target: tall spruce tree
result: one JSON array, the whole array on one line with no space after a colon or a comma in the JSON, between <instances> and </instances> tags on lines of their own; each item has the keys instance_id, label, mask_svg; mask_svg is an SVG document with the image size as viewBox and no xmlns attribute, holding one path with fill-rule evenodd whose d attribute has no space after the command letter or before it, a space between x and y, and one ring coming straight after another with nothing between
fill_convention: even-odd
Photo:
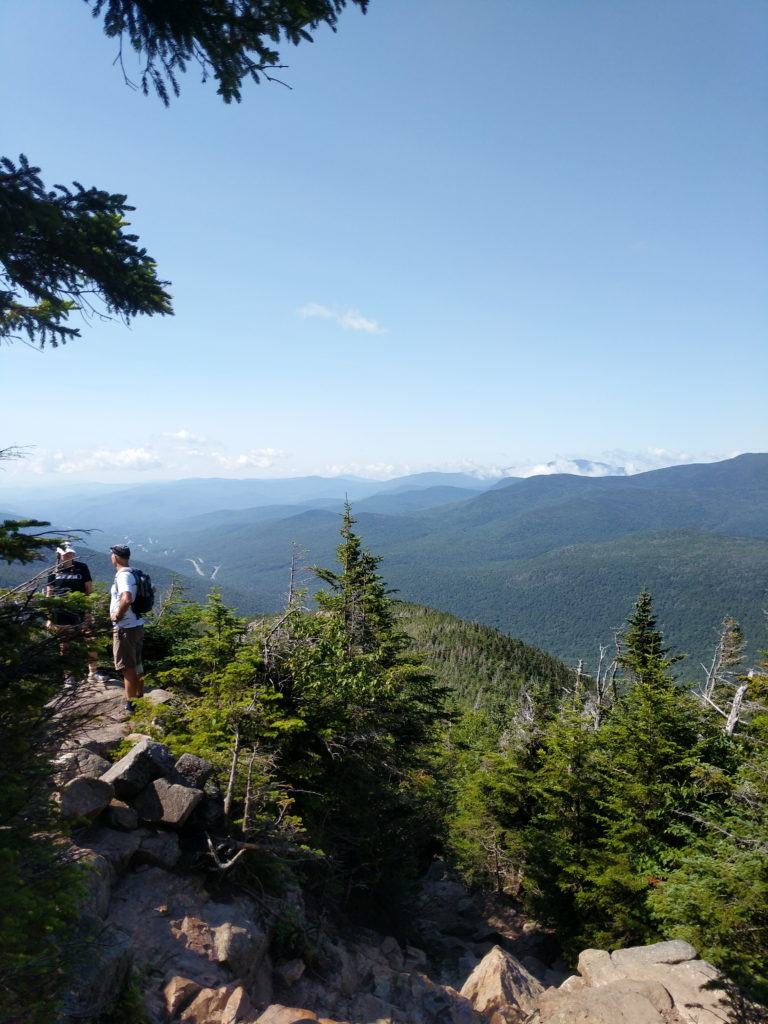
<instances>
[{"instance_id":1,"label":"tall spruce tree","mask_svg":"<svg viewBox=\"0 0 768 1024\"><path fill-rule=\"evenodd\" d=\"M526 881L525 886L526 903L537 917L556 927L565 948L574 953L580 945L583 929L578 906L594 856L595 846L600 833L596 815L600 784L595 758L599 738L578 695L565 701L559 714L546 728L530 779L532 814L525 836Z\"/></svg>"},{"instance_id":2,"label":"tall spruce tree","mask_svg":"<svg viewBox=\"0 0 768 1024\"><path fill-rule=\"evenodd\" d=\"M652 895L649 903L668 933L691 941L703 956L720 966L738 985L742 991L768 1005L768 670L767 664L762 671L752 675L747 689L750 713L739 735L722 739L736 763L735 769L720 777L717 798L696 815L701 827L678 867Z\"/></svg>"},{"instance_id":3,"label":"tall spruce tree","mask_svg":"<svg viewBox=\"0 0 768 1024\"><path fill-rule=\"evenodd\" d=\"M621 945L647 941L657 936L657 925L648 906L648 897L679 863L691 829L679 812L687 810L696 791L695 776L699 761L702 725L700 707L687 691L678 686L668 671L677 658L668 658L653 610L651 594L644 592L638 598L624 634L624 648L619 661L627 673L629 689L614 706L602 731L597 763L599 782L598 812L602 834L584 889L576 899L586 920L591 921L592 940L598 944Z\"/></svg>"}]
</instances>

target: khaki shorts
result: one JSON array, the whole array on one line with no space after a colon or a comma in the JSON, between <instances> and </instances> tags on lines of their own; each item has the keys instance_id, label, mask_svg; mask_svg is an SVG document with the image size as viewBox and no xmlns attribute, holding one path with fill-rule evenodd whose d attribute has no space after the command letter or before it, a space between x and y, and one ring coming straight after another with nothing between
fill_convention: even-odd
<instances>
[{"instance_id":1,"label":"khaki shorts","mask_svg":"<svg viewBox=\"0 0 768 1024\"><path fill-rule=\"evenodd\" d=\"M135 669L139 675L143 675L142 653L144 630L143 625L130 628L119 628L113 632L113 647L114 665L117 670L130 669Z\"/></svg>"}]
</instances>

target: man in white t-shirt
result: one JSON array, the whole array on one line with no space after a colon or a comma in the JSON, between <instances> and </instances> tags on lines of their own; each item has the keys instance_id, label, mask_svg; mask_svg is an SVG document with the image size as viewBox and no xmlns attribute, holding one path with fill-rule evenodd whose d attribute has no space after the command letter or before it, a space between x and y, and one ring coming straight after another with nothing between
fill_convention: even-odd
<instances>
[{"instance_id":1,"label":"man in white t-shirt","mask_svg":"<svg viewBox=\"0 0 768 1024\"><path fill-rule=\"evenodd\" d=\"M113 625L113 652L115 669L122 673L125 688L126 710L133 710L132 700L144 696L144 669L142 661L144 622L131 608L136 595L136 581L130 566L130 549L124 545L116 545L111 548L111 560L115 570L115 578L110 591L110 615Z\"/></svg>"}]
</instances>

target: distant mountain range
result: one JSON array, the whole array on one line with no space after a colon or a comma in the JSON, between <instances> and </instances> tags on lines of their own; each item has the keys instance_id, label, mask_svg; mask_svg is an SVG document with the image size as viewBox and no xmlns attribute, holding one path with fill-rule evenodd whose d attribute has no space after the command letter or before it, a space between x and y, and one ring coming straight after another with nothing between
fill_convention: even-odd
<instances>
[{"instance_id":1,"label":"distant mountain range","mask_svg":"<svg viewBox=\"0 0 768 1024\"><path fill-rule=\"evenodd\" d=\"M381 483L351 479L304 478L280 481L188 480L62 497L40 495L39 504L9 510L52 520L56 526L94 527L103 530L104 548L118 539L130 538L139 560L191 575L197 588L214 580L243 598L237 602L246 611L271 611L281 605L293 550L308 564L328 564L333 560L344 497L350 497L364 543L385 559L382 572L401 597L494 626L571 662L594 659L599 643L609 643L643 585L653 591L662 625L676 648L688 654L685 671L694 675L715 641L718 623L726 613L742 620L753 659L768 642L763 608L768 606L768 454L753 454L711 464L678 466L630 476L556 474L482 481L462 474L422 474Z\"/></svg>"}]
</instances>

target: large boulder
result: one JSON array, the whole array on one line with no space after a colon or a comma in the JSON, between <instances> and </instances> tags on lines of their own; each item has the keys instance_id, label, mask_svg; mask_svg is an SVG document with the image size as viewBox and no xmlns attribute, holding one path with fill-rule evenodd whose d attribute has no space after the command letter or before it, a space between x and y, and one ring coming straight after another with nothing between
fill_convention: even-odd
<instances>
[{"instance_id":1,"label":"large boulder","mask_svg":"<svg viewBox=\"0 0 768 1024\"><path fill-rule=\"evenodd\" d=\"M641 965L664 964L673 965L698 959L698 954L695 948L689 943L683 940L668 940L645 946L633 947L619 949L610 954L611 962L618 968L628 970Z\"/></svg>"},{"instance_id":2,"label":"large boulder","mask_svg":"<svg viewBox=\"0 0 768 1024\"><path fill-rule=\"evenodd\" d=\"M596 987L620 980L623 976L613 961L608 951L590 948L582 951L578 959L578 972L590 987Z\"/></svg>"},{"instance_id":3,"label":"large boulder","mask_svg":"<svg viewBox=\"0 0 768 1024\"><path fill-rule=\"evenodd\" d=\"M623 968L631 978L661 984L671 996L675 1010L684 1024L723 1024L723 1022L737 1019L730 999L722 986L722 979L714 966L703 960L690 960L681 963L671 964L639 964Z\"/></svg>"},{"instance_id":4,"label":"large boulder","mask_svg":"<svg viewBox=\"0 0 768 1024\"><path fill-rule=\"evenodd\" d=\"M165 1001L165 1009L170 1017L175 1017L179 1011L189 1004L192 1000L201 990L201 986L196 982L178 975L173 975L164 987L163 994Z\"/></svg>"},{"instance_id":5,"label":"large boulder","mask_svg":"<svg viewBox=\"0 0 768 1024\"><path fill-rule=\"evenodd\" d=\"M62 1013L59 1019L60 1024L80 1024L84 1021L99 1019L105 1012L111 1009L116 996L122 989L127 979L133 963L132 949L127 936L118 930L104 927L95 934L80 937L80 960L73 975L73 987L65 996Z\"/></svg>"},{"instance_id":6,"label":"large boulder","mask_svg":"<svg viewBox=\"0 0 768 1024\"><path fill-rule=\"evenodd\" d=\"M168 748L149 739L142 739L132 749L101 776L102 780L110 783L114 786L115 794L122 799L129 799L137 795L156 779L171 776L174 768L174 759Z\"/></svg>"},{"instance_id":7,"label":"large boulder","mask_svg":"<svg viewBox=\"0 0 768 1024\"><path fill-rule=\"evenodd\" d=\"M181 827L187 820L192 812L203 798L203 791L170 782L164 778L159 778L154 781L134 799L134 808L142 821Z\"/></svg>"},{"instance_id":8,"label":"large boulder","mask_svg":"<svg viewBox=\"0 0 768 1024\"><path fill-rule=\"evenodd\" d=\"M596 988L585 987L576 991L547 990L540 998L536 1015L532 1019L532 1024L670 1024L674 1019L672 1012L672 1001L663 986L650 982L623 980L613 981Z\"/></svg>"},{"instance_id":9,"label":"large boulder","mask_svg":"<svg viewBox=\"0 0 768 1024\"><path fill-rule=\"evenodd\" d=\"M78 845L84 849L91 850L105 858L116 875L120 875L126 871L141 842L142 836L138 831L128 832L122 832L103 827L94 827L85 830L77 836Z\"/></svg>"},{"instance_id":10,"label":"large boulder","mask_svg":"<svg viewBox=\"0 0 768 1024\"><path fill-rule=\"evenodd\" d=\"M81 913L91 918L104 918L108 911L112 884L114 875L110 864L104 857L94 851L73 846L66 852L66 858L78 864L82 871L82 893L79 906Z\"/></svg>"},{"instance_id":11,"label":"large boulder","mask_svg":"<svg viewBox=\"0 0 768 1024\"><path fill-rule=\"evenodd\" d=\"M543 985L513 956L498 946L494 946L476 967L461 989L461 995L469 999L474 1009L488 1018L494 1017L494 1024L516 1024L533 1011L538 998L544 990Z\"/></svg>"},{"instance_id":12,"label":"large boulder","mask_svg":"<svg viewBox=\"0 0 768 1024\"><path fill-rule=\"evenodd\" d=\"M113 788L109 783L99 779L87 777L79 777L73 779L64 786L61 795L61 816L68 819L85 818L94 819L108 806L114 794Z\"/></svg>"},{"instance_id":13,"label":"large boulder","mask_svg":"<svg viewBox=\"0 0 768 1024\"><path fill-rule=\"evenodd\" d=\"M130 831L138 828L138 816L136 811L126 803L117 799L113 799L105 811L105 818L110 827L123 831Z\"/></svg>"},{"instance_id":14,"label":"large boulder","mask_svg":"<svg viewBox=\"0 0 768 1024\"><path fill-rule=\"evenodd\" d=\"M136 863L154 865L169 869L174 867L180 858L181 852L178 838L175 833L140 829L137 834L139 838L139 845L135 853Z\"/></svg>"},{"instance_id":15,"label":"large boulder","mask_svg":"<svg viewBox=\"0 0 768 1024\"><path fill-rule=\"evenodd\" d=\"M243 987L239 985L231 984L214 989L206 988L199 991L192 1001L179 1015L179 1020L185 1024L252 1024L256 1017L256 1013Z\"/></svg>"},{"instance_id":16,"label":"large boulder","mask_svg":"<svg viewBox=\"0 0 768 1024\"><path fill-rule=\"evenodd\" d=\"M641 947L632 947L609 952L591 949L582 951L577 965L585 986L579 987L572 978L557 991L549 990L540 1004L540 1012L548 1011L552 1016L542 1016L541 1020L554 1022L587 1019L567 1014L591 1013L596 1020L642 1022L661 1019L670 1012L680 1024L719 1024L734 1019L733 1009L717 971L712 965L697 958L696 950L688 943L681 940L672 940Z\"/></svg>"},{"instance_id":17,"label":"large boulder","mask_svg":"<svg viewBox=\"0 0 768 1024\"><path fill-rule=\"evenodd\" d=\"M268 950L269 942L268 936L255 923L234 912L231 906L210 904L206 910L206 917L212 924L221 916L233 918L213 928L213 944L216 961L221 965L228 967L234 976L240 978L250 987L260 981L259 988L263 990L263 979L260 979L261 968Z\"/></svg>"},{"instance_id":18,"label":"large boulder","mask_svg":"<svg viewBox=\"0 0 768 1024\"><path fill-rule=\"evenodd\" d=\"M100 778L110 767L110 762L87 747L79 747L73 750L64 752L53 761L55 782L60 786L77 777L83 776L91 778Z\"/></svg>"},{"instance_id":19,"label":"large boulder","mask_svg":"<svg viewBox=\"0 0 768 1024\"><path fill-rule=\"evenodd\" d=\"M303 1009L299 1009L285 1006L281 1004L271 1004L257 1019L257 1024L303 1024L303 1022L312 1022L318 1020L317 1016L311 1011Z\"/></svg>"},{"instance_id":20,"label":"large boulder","mask_svg":"<svg viewBox=\"0 0 768 1024\"><path fill-rule=\"evenodd\" d=\"M175 763L175 781L201 790L213 772L214 767L210 762L199 756L189 753L184 753Z\"/></svg>"}]
</instances>

